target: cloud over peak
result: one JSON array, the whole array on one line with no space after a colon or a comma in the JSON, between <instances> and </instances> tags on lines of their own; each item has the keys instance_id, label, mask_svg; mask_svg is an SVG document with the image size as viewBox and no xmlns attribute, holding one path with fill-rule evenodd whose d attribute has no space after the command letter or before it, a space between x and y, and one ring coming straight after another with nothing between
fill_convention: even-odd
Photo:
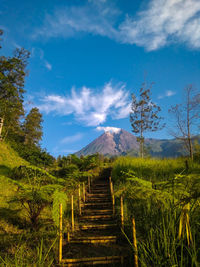
<instances>
[{"instance_id":1,"label":"cloud over peak","mask_svg":"<svg viewBox=\"0 0 200 267\"><path fill-rule=\"evenodd\" d=\"M98 131L101 131L115 133L119 133L121 130L121 128L113 127L103 127L99 126L95 129Z\"/></svg>"}]
</instances>

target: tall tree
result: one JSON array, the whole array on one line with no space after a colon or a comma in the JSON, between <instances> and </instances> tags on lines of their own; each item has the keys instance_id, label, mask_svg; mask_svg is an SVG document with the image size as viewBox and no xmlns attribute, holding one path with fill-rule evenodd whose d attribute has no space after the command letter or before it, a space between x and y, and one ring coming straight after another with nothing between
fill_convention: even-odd
<instances>
[{"instance_id":1,"label":"tall tree","mask_svg":"<svg viewBox=\"0 0 200 267\"><path fill-rule=\"evenodd\" d=\"M132 94L132 103L130 115L130 120L133 132L138 135L137 140L139 142L140 146L140 155L143 159L144 155L144 133L145 133L149 131L153 132L158 130L165 126L164 125L160 125L160 122L162 118L158 116L158 114L161 110L159 106L152 102L151 97L151 93L152 83L147 89L146 82L144 82L139 92L139 98L137 98L135 94Z\"/></svg>"},{"instance_id":2,"label":"tall tree","mask_svg":"<svg viewBox=\"0 0 200 267\"><path fill-rule=\"evenodd\" d=\"M25 135L24 143L27 145L33 146L34 145L38 145L40 140L42 139L43 132L42 129L42 124L43 120L42 118L42 114L40 113L38 108L35 107L31 109L29 113L26 117L23 125L24 137Z\"/></svg>"},{"instance_id":3,"label":"tall tree","mask_svg":"<svg viewBox=\"0 0 200 267\"><path fill-rule=\"evenodd\" d=\"M20 119L24 112L23 104L24 84L25 81L27 61L29 57L29 52L22 48L20 49L16 49L14 53L13 57L9 57L1 56L0 59L0 117L4 124L3 132L4 138L10 133L16 133L20 132Z\"/></svg>"},{"instance_id":4,"label":"tall tree","mask_svg":"<svg viewBox=\"0 0 200 267\"><path fill-rule=\"evenodd\" d=\"M186 150L187 150L191 159L193 159L193 148L192 139L194 134L197 129L199 121L200 115L200 92L196 89L190 84L184 88L184 98L182 102L182 104L177 104L169 109L169 114L170 112L173 116L175 120L175 124L173 128L176 130L171 131L172 136L181 140L184 142Z\"/></svg>"}]
</instances>

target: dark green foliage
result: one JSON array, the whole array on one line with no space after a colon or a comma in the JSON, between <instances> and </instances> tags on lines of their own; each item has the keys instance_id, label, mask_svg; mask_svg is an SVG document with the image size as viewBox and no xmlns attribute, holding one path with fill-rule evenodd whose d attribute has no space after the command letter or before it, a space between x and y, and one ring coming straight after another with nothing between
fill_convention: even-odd
<instances>
[{"instance_id":1,"label":"dark green foliage","mask_svg":"<svg viewBox=\"0 0 200 267\"><path fill-rule=\"evenodd\" d=\"M27 61L29 57L29 52L22 48L23 49L16 49L13 57L9 57L1 56L0 59L0 117L4 119L3 136L4 138L9 137L10 134L21 134L20 123L20 119L22 115L24 115L23 99L23 95L25 91L24 88L24 81L25 81Z\"/></svg>"},{"instance_id":2,"label":"dark green foliage","mask_svg":"<svg viewBox=\"0 0 200 267\"><path fill-rule=\"evenodd\" d=\"M22 139L18 141L10 141L11 146L15 149L22 158L34 165L41 167L47 167L52 166L55 160L54 157L49 154L46 150L41 148L41 147L34 145L30 146L23 143L23 139Z\"/></svg>"},{"instance_id":3,"label":"dark green foliage","mask_svg":"<svg viewBox=\"0 0 200 267\"><path fill-rule=\"evenodd\" d=\"M22 127L23 128L24 138L24 143L29 146L38 145L40 140L41 140L43 134L42 130L42 126L41 123L43 122L42 115L39 111L39 109L35 107L36 108L32 108L29 113L26 117Z\"/></svg>"},{"instance_id":4,"label":"dark green foliage","mask_svg":"<svg viewBox=\"0 0 200 267\"><path fill-rule=\"evenodd\" d=\"M48 184L55 183L56 179L56 178L51 175L47 172L46 171L36 167L28 166L21 166L13 168L11 176L12 179L17 180L23 180L24 183L34 184L37 183L37 185L43 185Z\"/></svg>"}]
</instances>

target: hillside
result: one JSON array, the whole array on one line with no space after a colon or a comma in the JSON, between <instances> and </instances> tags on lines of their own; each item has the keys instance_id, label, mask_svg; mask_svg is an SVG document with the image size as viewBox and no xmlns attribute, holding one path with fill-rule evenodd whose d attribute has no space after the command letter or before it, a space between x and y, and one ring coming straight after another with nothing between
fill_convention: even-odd
<instances>
[{"instance_id":1,"label":"hillside","mask_svg":"<svg viewBox=\"0 0 200 267\"><path fill-rule=\"evenodd\" d=\"M17 152L12 149L9 145L10 144L3 143L5 142L0 142L0 175L6 175L10 169L11 169L17 166L24 165L29 165L29 163L27 162L18 155Z\"/></svg>"}]
</instances>

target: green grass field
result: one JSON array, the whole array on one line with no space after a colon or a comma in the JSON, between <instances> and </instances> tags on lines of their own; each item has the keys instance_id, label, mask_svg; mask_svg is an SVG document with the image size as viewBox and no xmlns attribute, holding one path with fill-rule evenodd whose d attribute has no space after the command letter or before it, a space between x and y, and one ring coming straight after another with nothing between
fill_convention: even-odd
<instances>
[{"instance_id":1,"label":"green grass field","mask_svg":"<svg viewBox=\"0 0 200 267\"><path fill-rule=\"evenodd\" d=\"M115 192L118 215L119 220L120 198L121 194L124 199L125 227L126 234L131 238L132 233L131 224L132 217L136 219L136 224L138 240L140 266L199 266L200 260L200 249L199 245L200 241L200 204L199 200L200 196L200 165L196 163L188 161L188 163L185 162L186 159L142 159L126 157L121 157L116 160L113 165L112 176L115 186Z\"/></svg>"}]
</instances>

